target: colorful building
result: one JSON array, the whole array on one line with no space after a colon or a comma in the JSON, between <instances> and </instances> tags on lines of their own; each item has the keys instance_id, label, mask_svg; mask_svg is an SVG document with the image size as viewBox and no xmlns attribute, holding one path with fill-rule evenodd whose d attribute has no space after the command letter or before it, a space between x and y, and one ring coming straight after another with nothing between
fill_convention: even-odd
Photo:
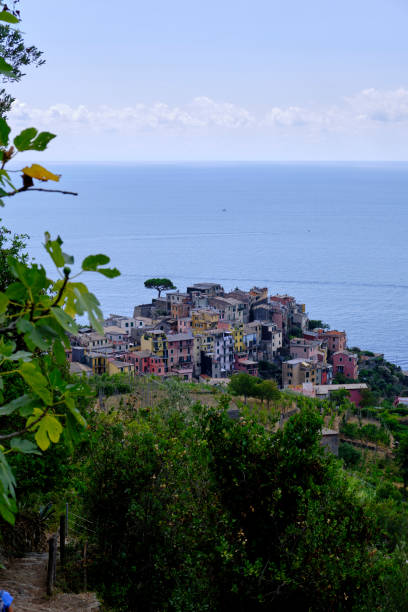
<instances>
[{"instance_id":1,"label":"colorful building","mask_svg":"<svg viewBox=\"0 0 408 612\"><path fill-rule=\"evenodd\" d=\"M296 358L282 363L282 383L283 387L298 386L307 383L316 384L317 376L317 363Z\"/></svg>"},{"instance_id":2,"label":"colorful building","mask_svg":"<svg viewBox=\"0 0 408 612\"><path fill-rule=\"evenodd\" d=\"M290 339L290 354L292 359L300 359L318 362L318 352L320 348L320 341L315 341L307 340L303 338L295 338Z\"/></svg>"},{"instance_id":3,"label":"colorful building","mask_svg":"<svg viewBox=\"0 0 408 612\"><path fill-rule=\"evenodd\" d=\"M233 338L234 346L234 353L244 353L246 350L246 346L244 342L244 324L238 324L240 325L231 326L231 333Z\"/></svg>"},{"instance_id":4,"label":"colorful building","mask_svg":"<svg viewBox=\"0 0 408 612\"><path fill-rule=\"evenodd\" d=\"M334 353L344 351L346 348L347 339L345 331L316 329L319 339L325 340L327 342L328 354L329 360Z\"/></svg>"},{"instance_id":5,"label":"colorful building","mask_svg":"<svg viewBox=\"0 0 408 612\"><path fill-rule=\"evenodd\" d=\"M133 364L135 373L140 374L149 374L149 360L151 353L148 351L133 351L125 354L124 356L124 360L129 363Z\"/></svg>"},{"instance_id":6,"label":"colorful building","mask_svg":"<svg viewBox=\"0 0 408 612\"><path fill-rule=\"evenodd\" d=\"M219 319L220 317L218 311L211 308L203 309L196 309L192 310L191 315L192 325L191 325L193 334L201 333L205 331L217 328Z\"/></svg>"},{"instance_id":7,"label":"colorful building","mask_svg":"<svg viewBox=\"0 0 408 612\"><path fill-rule=\"evenodd\" d=\"M170 334L167 336L168 358L168 366L169 370L177 368L179 369L184 367L188 369L193 368L193 342L194 342L192 334Z\"/></svg>"},{"instance_id":8,"label":"colorful building","mask_svg":"<svg viewBox=\"0 0 408 612\"><path fill-rule=\"evenodd\" d=\"M192 330L192 321L191 317L183 317L181 318L177 318L177 333L190 333Z\"/></svg>"},{"instance_id":9,"label":"colorful building","mask_svg":"<svg viewBox=\"0 0 408 612\"><path fill-rule=\"evenodd\" d=\"M332 354L333 372L334 377L339 373L352 380L358 380L358 356L354 354L347 351L338 351Z\"/></svg>"},{"instance_id":10,"label":"colorful building","mask_svg":"<svg viewBox=\"0 0 408 612\"><path fill-rule=\"evenodd\" d=\"M237 372L243 372L251 375L257 377L258 375L258 362L244 357L239 357L235 354L234 370Z\"/></svg>"},{"instance_id":11,"label":"colorful building","mask_svg":"<svg viewBox=\"0 0 408 612\"><path fill-rule=\"evenodd\" d=\"M109 358L107 364L108 370L108 374L111 375L121 373L125 373L130 374L134 373L134 367L132 363L127 362L113 359Z\"/></svg>"}]
</instances>

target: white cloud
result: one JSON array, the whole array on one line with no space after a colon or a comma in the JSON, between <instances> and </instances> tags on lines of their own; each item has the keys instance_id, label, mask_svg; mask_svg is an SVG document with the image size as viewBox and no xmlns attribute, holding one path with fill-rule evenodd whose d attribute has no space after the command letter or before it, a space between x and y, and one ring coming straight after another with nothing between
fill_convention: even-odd
<instances>
[{"instance_id":1,"label":"white cloud","mask_svg":"<svg viewBox=\"0 0 408 612\"><path fill-rule=\"evenodd\" d=\"M16 101L10 114L10 120L14 123L32 122L40 126L58 124L62 125L67 124L82 126L86 124L95 129L132 129L185 128L221 127L234 129L251 125L255 123L255 119L248 110L230 103L214 101L207 97L198 97L185 107L171 106L161 102L151 105L137 104L131 107L125 107L117 109L105 106L94 109L90 109L83 105L74 107L64 104L56 104L46 109L33 108L21 101Z\"/></svg>"},{"instance_id":2,"label":"white cloud","mask_svg":"<svg viewBox=\"0 0 408 612\"><path fill-rule=\"evenodd\" d=\"M345 99L351 111L357 119L381 122L389 122L394 123L408 121L408 90L401 88L394 90L383 91L371 88L362 91L354 96Z\"/></svg>"},{"instance_id":3,"label":"white cloud","mask_svg":"<svg viewBox=\"0 0 408 612\"><path fill-rule=\"evenodd\" d=\"M75 107L65 104L55 104L45 108L33 107L21 101L16 101L10 114L10 122L15 132L31 125L59 134L58 140L52 143L52 154L55 159L169 159L177 158L186 159L291 159L405 159L408 134L408 89L393 90L366 89L329 106L273 105L261 113L230 102L218 101L202 95L185 104L171 105L161 101L151 105L139 103L119 108L107 106L91 107L84 104Z\"/></svg>"},{"instance_id":4,"label":"white cloud","mask_svg":"<svg viewBox=\"0 0 408 612\"><path fill-rule=\"evenodd\" d=\"M353 96L344 98L342 102L334 106L319 109L297 106L279 107L275 105L262 116L255 116L249 109L227 102L221 102L202 96L183 106L173 106L160 102L151 105L141 104L120 108L102 106L92 109L84 105L73 107L66 104L55 104L45 109L34 108L23 102L16 101L10 114L10 120L17 125L31 123L41 127L48 126L50 130L54 125L61 128L86 125L95 130L130 130L185 129L216 128L235 129L254 127L300 128L305 127L333 130L343 129L365 121L380 122L399 122L408 121L408 90L402 89L384 91L373 89L366 89Z\"/></svg>"}]
</instances>

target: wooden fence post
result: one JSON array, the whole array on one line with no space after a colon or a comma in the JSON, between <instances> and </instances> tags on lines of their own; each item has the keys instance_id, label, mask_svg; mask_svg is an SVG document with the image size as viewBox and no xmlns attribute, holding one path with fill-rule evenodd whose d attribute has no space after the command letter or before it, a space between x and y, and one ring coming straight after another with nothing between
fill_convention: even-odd
<instances>
[{"instance_id":1,"label":"wooden fence post","mask_svg":"<svg viewBox=\"0 0 408 612\"><path fill-rule=\"evenodd\" d=\"M85 593L87 590L87 547L88 543L86 540L84 544L83 563L83 573L84 589Z\"/></svg>"},{"instance_id":2,"label":"wooden fence post","mask_svg":"<svg viewBox=\"0 0 408 612\"><path fill-rule=\"evenodd\" d=\"M48 540L49 548L49 552L47 574L47 595L52 595L53 589L55 583L56 577L56 568L57 546L57 542L55 534Z\"/></svg>"},{"instance_id":3,"label":"wooden fence post","mask_svg":"<svg viewBox=\"0 0 408 612\"><path fill-rule=\"evenodd\" d=\"M60 560L62 568L65 564L66 556L65 546L66 528L66 518L64 513L60 517L60 527L59 531L60 537Z\"/></svg>"}]
</instances>

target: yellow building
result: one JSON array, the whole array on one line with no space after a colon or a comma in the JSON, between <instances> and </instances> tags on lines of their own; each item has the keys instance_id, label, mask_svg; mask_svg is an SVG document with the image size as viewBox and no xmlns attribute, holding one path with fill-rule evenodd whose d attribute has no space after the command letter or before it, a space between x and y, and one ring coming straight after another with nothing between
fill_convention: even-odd
<instances>
[{"instance_id":1,"label":"yellow building","mask_svg":"<svg viewBox=\"0 0 408 612\"><path fill-rule=\"evenodd\" d=\"M86 354L86 363L92 370L95 375L99 375L104 374L107 370L107 361L106 357L96 352L90 352Z\"/></svg>"},{"instance_id":2,"label":"yellow building","mask_svg":"<svg viewBox=\"0 0 408 612\"><path fill-rule=\"evenodd\" d=\"M191 315L192 323L192 331L193 335L209 330L217 328L219 319L219 313L212 309L197 309L192 311Z\"/></svg>"},{"instance_id":3,"label":"yellow building","mask_svg":"<svg viewBox=\"0 0 408 612\"><path fill-rule=\"evenodd\" d=\"M231 328L231 331L234 343L234 352L238 353L242 353L246 351L246 346L244 342L244 324L239 325Z\"/></svg>"},{"instance_id":4,"label":"yellow building","mask_svg":"<svg viewBox=\"0 0 408 612\"><path fill-rule=\"evenodd\" d=\"M167 358L168 355L167 350L167 340L166 333L161 330L151 330L151 331L144 333L141 337L140 351L147 351L161 357Z\"/></svg>"},{"instance_id":5,"label":"yellow building","mask_svg":"<svg viewBox=\"0 0 408 612\"><path fill-rule=\"evenodd\" d=\"M132 374L134 370L134 365L132 364L117 360L108 360L107 364L108 368L108 374L111 375L115 374L122 373Z\"/></svg>"}]
</instances>

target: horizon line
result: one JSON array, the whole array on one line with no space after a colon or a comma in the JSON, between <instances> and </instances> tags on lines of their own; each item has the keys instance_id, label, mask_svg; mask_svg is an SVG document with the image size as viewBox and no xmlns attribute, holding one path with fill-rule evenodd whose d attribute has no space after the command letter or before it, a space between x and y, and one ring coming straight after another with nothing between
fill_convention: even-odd
<instances>
[{"instance_id":1,"label":"horizon line","mask_svg":"<svg viewBox=\"0 0 408 612\"><path fill-rule=\"evenodd\" d=\"M402 160L366 160L362 159L358 160L318 160L263 160L265 159L253 160L240 159L234 160L201 159L193 160L181 159L173 160L169 159L157 160L153 159L139 160L100 160L96 159L82 160L75 159L69 160L47 159L43 159L42 163L57 163L61 164L65 163L74 164L408 164L408 159ZM27 158L24 163L31 160Z\"/></svg>"}]
</instances>

